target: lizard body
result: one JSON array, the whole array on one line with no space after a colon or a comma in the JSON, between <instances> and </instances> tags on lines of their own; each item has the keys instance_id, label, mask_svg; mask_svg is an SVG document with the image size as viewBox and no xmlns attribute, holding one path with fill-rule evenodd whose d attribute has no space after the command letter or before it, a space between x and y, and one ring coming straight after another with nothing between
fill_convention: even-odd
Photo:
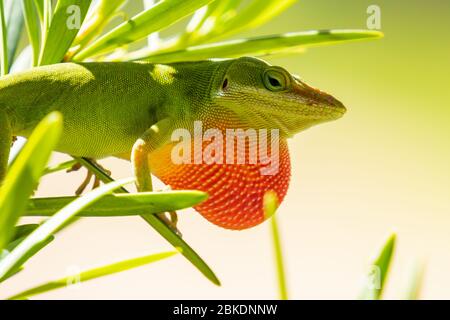
<instances>
[{"instance_id":1,"label":"lizard body","mask_svg":"<svg viewBox=\"0 0 450 320\"><path fill-rule=\"evenodd\" d=\"M150 171L174 189L198 189L209 193L209 199L195 208L206 218L217 225L231 229L244 229L261 223L264 219L262 200L266 191L274 191L281 202L287 192L290 173L290 163L286 139L310 126L341 117L345 111L344 106L330 95L310 87L280 67L273 67L260 59L244 58L217 61L184 62L169 64L127 63L67 63L41 67L0 78L0 179L4 176L8 154L4 147L15 135L27 137L40 120L51 111L60 111L64 118L64 129L57 151L76 156L95 158L114 156L131 159L140 190L147 190L151 188ZM279 129L279 169L272 174L261 174L261 162L252 164L220 163L190 163L176 164L171 157L175 144L170 138L176 128L183 128L195 135L194 122L200 120L205 130L213 128L225 134L227 129ZM237 150L233 157L238 157L239 152L249 153L250 142L246 142L243 150ZM199 152L204 152L208 145L203 143ZM269 142L275 137L267 134ZM195 151L190 157L195 158Z\"/></svg>"}]
</instances>

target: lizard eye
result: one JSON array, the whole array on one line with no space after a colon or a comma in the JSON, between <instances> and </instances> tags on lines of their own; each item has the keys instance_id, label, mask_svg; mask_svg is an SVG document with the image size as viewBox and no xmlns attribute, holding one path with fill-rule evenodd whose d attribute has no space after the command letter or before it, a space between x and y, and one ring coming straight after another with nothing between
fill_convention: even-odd
<instances>
[{"instance_id":1,"label":"lizard eye","mask_svg":"<svg viewBox=\"0 0 450 320\"><path fill-rule=\"evenodd\" d=\"M288 77L280 70L270 69L263 73L263 82L266 88L271 91L282 91L287 89L289 81L288 82Z\"/></svg>"}]
</instances>

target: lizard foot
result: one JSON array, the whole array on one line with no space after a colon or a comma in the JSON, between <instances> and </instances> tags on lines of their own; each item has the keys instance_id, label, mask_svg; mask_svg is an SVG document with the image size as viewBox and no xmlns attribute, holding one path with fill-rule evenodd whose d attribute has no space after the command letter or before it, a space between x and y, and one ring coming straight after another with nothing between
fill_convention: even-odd
<instances>
[{"instance_id":1,"label":"lizard foot","mask_svg":"<svg viewBox=\"0 0 450 320\"><path fill-rule=\"evenodd\" d=\"M178 216L176 212L174 211L170 211L172 212L168 212L169 216L168 218L166 214L167 213L162 213L156 215L166 224L166 225L180 237L182 237L182 234L177 227L178 220Z\"/></svg>"},{"instance_id":2,"label":"lizard foot","mask_svg":"<svg viewBox=\"0 0 450 320\"><path fill-rule=\"evenodd\" d=\"M97 188L100 184L100 181L97 176L95 176L92 172L88 170L87 173L86 177L79 187L77 189L75 192L76 196L80 196L86 188L90 182L93 176L94 176L94 182L92 188L93 189ZM79 163L75 163L71 168L67 170L68 173L78 171L83 166ZM93 162L100 168L104 171L109 175L111 174L111 171L106 169L93 159L89 159Z\"/></svg>"}]
</instances>

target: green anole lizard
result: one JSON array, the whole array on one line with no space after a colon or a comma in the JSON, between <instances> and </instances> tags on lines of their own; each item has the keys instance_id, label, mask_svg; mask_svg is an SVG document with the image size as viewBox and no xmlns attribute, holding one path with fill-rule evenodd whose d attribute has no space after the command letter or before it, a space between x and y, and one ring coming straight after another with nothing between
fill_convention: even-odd
<instances>
[{"instance_id":1,"label":"green anole lizard","mask_svg":"<svg viewBox=\"0 0 450 320\"><path fill-rule=\"evenodd\" d=\"M333 97L309 86L280 67L272 66L259 59L244 57L239 59L161 64L134 63L66 63L40 67L0 78L0 182L5 176L10 145L14 136L27 137L42 118L49 113L56 110L62 113L64 121L64 129L57 151L76 156L96 159L113 156L131 160L139 191L152 190L150 172L175 189L195 189L207 192L209 196L208 200L196 207L197 211L213 223L228 229L246 229L264 221L263 198L266 191L274 191L281 202L287 192L290 176L290 160L285 139L316 124L340 118L345 112L345 107ZM226 129L277 129L279 133L279 168L274 174L264 175L260 171L262 163L187 163L177 164L171 161L172 150L175 144L171 137L175 129L184 128L195 135L193 124L200 120L204 130L214 128L225 134ZM249 142L243 151L248 154Z\"/></svg>"}]
</instances>

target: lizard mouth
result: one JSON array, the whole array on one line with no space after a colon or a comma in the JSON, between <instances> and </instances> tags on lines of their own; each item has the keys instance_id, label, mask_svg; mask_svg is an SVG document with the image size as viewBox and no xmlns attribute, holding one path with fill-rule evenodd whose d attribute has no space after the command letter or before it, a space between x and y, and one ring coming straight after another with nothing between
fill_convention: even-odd
<instances>
[{"instance_id":1,"label":"lizard mouth","mask_svg":"<svg viewBox=\"0 0 450 320\"><path fill-rule=\"evenodd\" d=\"M294 82L292 88L292 93L295 97L294 100L298 101L302 105L306 107L310 112L305 112L311 116L316 115L318 119L329 120L334 120L340 118L345 114L346 110L345 106L338 100L331 95L318 89L312 87L303 82L296 76L294 76Z\"/></svg>"},{"instance_id":2,"label":"lizard mouth","mask_svg":"<svg viewBox=\"0 0 450 320\"><path fill-rule=\"evenodd\" d=\"M345 106L338 100L331 95L309 86L298 79L294 78L291 88L283 92L277 93L267 93L259 92L258 97L261 106L246 116L253 117L253 122L255 122L255 118L259 118L261 123L263 123L267 126L278 128L284 136L289 137L299 132L318 124L339 119L345 114L346 110Z\"/></svg>"}]
</instances>

